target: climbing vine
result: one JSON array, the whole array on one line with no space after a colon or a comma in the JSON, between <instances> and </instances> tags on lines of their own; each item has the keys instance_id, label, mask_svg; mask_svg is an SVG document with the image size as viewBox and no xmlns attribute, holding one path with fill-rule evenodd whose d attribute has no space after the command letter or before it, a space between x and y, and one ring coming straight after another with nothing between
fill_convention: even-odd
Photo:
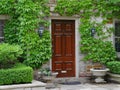
<instances>
[{"instance_id":1,"label":"climbing vine","mask_svg":"<svg viewBox=\"0 0 120 90\"><path fill-rule=\"evenodd\" d=\"M58 0L57 5L55 9L55 12L59 13L61 15L71 16L78 15L80 18L80 25L79 30L81 38L80 45L80 49L83 54L85 54L84 60L91 60L94 62L99 62L103 64L106 64L107 62L115 60L117 56L116 57L116 53L111 41L109 40L108 40L111 36L114 30L113 27L108 27L109 25L110 20L114 18L120 18L120 12L119 3L115 3L111 2L108 0L69 0L71 1L65 0ZM91 30L93 27L96 31L96 33L94 37L91 36Z\"/></svg>"},{"instance_id":2,"label":"climbing vine","mask_svg":"<svg viewBox=\"0 0 120 90\"><path fill-rule=\"evenodd\" d=\"M5 26L4 32L5 36L5 42L12 44L19 44L22 48L24 51L23 57L24 61L24 63L34 68L38 68L44 63L50 59L51 55L51 42L50 35L49 31L45 30L42 38L40 38L37 32L39 25L44 26L46 30L47 29L49 25L47 18L48 16L49 18L49 13L48 0L1 0L0 3L0 14L8 14L10 17ZM106 40L111 36L112 31L113 33L113 28L111 27L112 28L107 27L109 20L115 17L120 19L120 12L119 3L108 2L110 1L108 0L57 0L57 6L56 4L55 12L56 12L63 16L71 16L78 15L80 18L80 25L79 30L81 35L80 48L81 52L87 55L83 58L86 60L92 60L96 62L100 62L104 64L109 61L114 60L116 57L115 51L111 42ZM94 28L97 29L96 30L96 34L95 37L91 37L91 34L90 29ZM98 18L102 18L102 21L98 20Z\"/></svg>"},{"instance_id":3,"label":"climbing vine","mask_svg":"<svg viewBox=\"0 0 120 90\"><path fill-rule=\"evenodd\" d=\"M37 30L39 29L40 25L45 27L45 29L47 29L49 25L48 20L45 18L49 16L49 7L47 7L48 0L6 0L1 0L0 3L0 14L8 14L9 16L10 17L5 26L4 32L5 36L5 42L12 44L19 44L22 48L24 50L24 54L22 56L23 60L24 58L24 63L34 68L38 68L44 63L49 60L49 59L51 56L51 41L49 31L45 30L42 38L39 37Z\"/></svg>"}]
</instances>

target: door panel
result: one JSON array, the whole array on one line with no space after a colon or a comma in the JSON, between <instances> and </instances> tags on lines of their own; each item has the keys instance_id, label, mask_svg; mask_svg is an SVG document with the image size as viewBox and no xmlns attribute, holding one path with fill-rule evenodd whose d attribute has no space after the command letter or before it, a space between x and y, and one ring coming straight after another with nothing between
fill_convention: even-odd
<instances>
[{"instance_id":1,"label":"door panel","mask_svg":"<svg viewBox=\"0 0 120 90\"><path fill-rule=\"evenodd\" d=\"M75 75L75 21L73 20L52 20L52 43L53 49L52 47L53 52L52 57L52 70L59 73L58 76L59 77L74 77Z\"/></svg>"},{"instance_id":2,"label":"door panel","mask_svg":"<svg viewBox=\"0 0 120 90\"><path fill-rule=\"evenodd\" d=\"M73 28L71 23L69 24L65 24L65 31L70 32L72 32Z\"/></svg>"},{"instance_id":3,"label":"door panel","mask_svg":"<svg viewBox=\"0 0 120 90\"><path fill-rule=\"evenodd\" d=\"M55 27L55 32L61 32L62 31L62 27L60 23L56 23L54 29Z\"/></svg>"},{"instance_id":4,"label":"door panel","mask_svg":"<svg viewBox=\"0 0 120 90\"><path fill-rule=\"evenodd\" d=\"M57 35L54 37L55 41L54 46L55 46L54 50L55 56L62 56L62 48L61 50L62 46L62 43L61 45L62 41L62 36L58 35Z\"/></svg>"},{"instance_id":5,"label":"door panel","mask_svg":"<svg viewBox=\"0 0 120 90\"><path fill-rule=\"evenodd\" d=\"M65 47L65 56L72 56L72 35L66 35L65 38L65 44L66 42Z\"/></svg>"}]
</instances>

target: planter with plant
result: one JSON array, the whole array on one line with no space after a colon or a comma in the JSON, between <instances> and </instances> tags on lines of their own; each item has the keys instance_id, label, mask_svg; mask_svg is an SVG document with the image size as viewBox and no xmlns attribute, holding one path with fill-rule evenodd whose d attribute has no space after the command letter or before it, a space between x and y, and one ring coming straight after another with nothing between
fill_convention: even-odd
<instances>
[{"instance_id":1,"label":"planter with plant","mask_svg":"<svg viewBox=\"0 0 120 90\"><path fill-rule=\"evenodd\" d=\"M110 70L109 74L108 72L109 78L107 78L111 81L117 82L120 83L120 61L111 61L113 62L109 62L108 61L107 66Z\"/></svg>"},{"instance_id":2,"label":"planter with plant","mask_svg":"<svg viewBox=\"0 0 120 90\"><path fill-rule=\"evenodd\" d=\"M38 73L42 79L43 78L45 80L49 80L47 81L54 79L57 75L59 73L55 72L53 72L49 69L51 68L43 68L45 69L40 69L40 73L39 71Z\"/></svg>"},{"instance_id":3,"label":"planter with plant","mask_svg":"<svg viewBox=\"0 0 120 90\"><path fill-rule=\"evenodd\" d=\"M110 69L107 69L106 66L107 62L113 61L115 60L117 56L116 57L116 53L111 41L106 41L107 38L109 38L104 32L103 34L104 27L99 23L93 23L94 26L95 24L94 28L96 29L95 37L91 36L91 32L86 30L86 29L87 26L89 28L91 27L89 27L90 23L91 22L86 23L86 26L86 27L85 26L85 25L81 26L81 31L80 31L82 35L81 36L82 40L81 41L81 45L80 49L83 54L85 54L84 61L91 61L93 65L91 66L93 66L91 70L91 72L92 72L94 76L98 76L99 78L98 80L98 78L94 81L97 82L106 82L101 78L99 77L102 76L102 77L105 76L106 72ZM95 64L97 63L101 64L102 67L100 68L95 68L94 65ZM84 25L85 23L83 22ZM84 28L84 32L83 30ZM102 74L103 73L105 74Z\"/></svg>"},{"instance_id":4,"label":"planter with plant","mask_svg":"<svg viewBox=\"0 0 120 90\"><path fill-rule=\"evenodd\" d=\"M95 38L91 39L91 41L93 40L93 42L90 43L92 44L86 48L90 48L89 49L86 56L85 56L84 60L91 60L92 64L93 62L93 67L95 63L99 63L103 65L100 65L103 67L99 68L93 68L89 70L92 72L93 76L94 76L98 77L95 79L96 84L97 83L105 82L103 78L101 77L104 77L106 75L107 71L109 71L108 67L107 69L106 67L106 63L112 61L114 61L116 57L116 54L114 49L110 41L104 41L103 41ZM82 49L85 47L81 47Z\"/></svg>"},{"instance_id":5,"label":"planter with plant","mask_svg":"<svg viewBox=\"0 0 120 90\"><path fill-rule=\"evenodd\" d=\"M52 88L50 87L54 88L55 87L57 83L56 84L55 79L58 74L57 72L53 72L49 69L51 68L45 67L43 69L42 67L38 73L39 75L39 79L42 81L47 83L46 88Z\"/></svg>"}]
</instances>

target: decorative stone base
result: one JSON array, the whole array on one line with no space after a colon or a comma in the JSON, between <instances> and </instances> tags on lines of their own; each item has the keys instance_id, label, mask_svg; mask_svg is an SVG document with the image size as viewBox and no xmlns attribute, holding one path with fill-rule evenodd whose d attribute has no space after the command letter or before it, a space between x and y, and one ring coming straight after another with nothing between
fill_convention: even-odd
<instances>
[{"instance_id":1,"label":"decorative stone base","mask_svg":"<svg viewBox=\"0 0 120 90\"><path fill-rule=\"evenodd\" d=\"M0 86L0 90L45 90L45 88L46 84L38 81L33 80L33 82L28 84L21 84L7 85L2 85Z\"/></svg>"},{"instance_id":2,"label":"decorative stone base","mask_svg":"<svg viewBox=\"0 0 120 90\"><path fill-rule=\"evenodd\" d=\"M92 72L93 76L95 76L96 77L95 82L98 83L105 83L106 82L103 77L108 73L106 72L110 70L108 68L99 70L97 69L92 68L92 69L89 70Z\"/></svg>"},{"instance_id":3,"label":"decorative stone base","mask_svg":"<svg viewBox=\"0 0 120 90\"><path fill-rule=\"evenodd\" d=\"M101 77L97 77L95 80L96 83L106 83L106 81Z\"/></svg>"}]
</instances>

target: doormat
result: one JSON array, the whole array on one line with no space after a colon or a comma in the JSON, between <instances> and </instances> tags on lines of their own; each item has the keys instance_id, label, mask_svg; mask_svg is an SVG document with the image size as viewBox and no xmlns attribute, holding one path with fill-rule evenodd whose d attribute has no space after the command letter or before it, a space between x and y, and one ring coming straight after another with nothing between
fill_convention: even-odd
<instances>
[{"instance_id":1,"label":"doormat","mask_svg":"<svg viewBox=\"0 0 120 90\"><path fill-rule=\"evenodd\" d=\"M78 81L73 81L71 82L64 82L60 84L67 85L77 85L82 83Z\"/></svg>"}]
</instances>

